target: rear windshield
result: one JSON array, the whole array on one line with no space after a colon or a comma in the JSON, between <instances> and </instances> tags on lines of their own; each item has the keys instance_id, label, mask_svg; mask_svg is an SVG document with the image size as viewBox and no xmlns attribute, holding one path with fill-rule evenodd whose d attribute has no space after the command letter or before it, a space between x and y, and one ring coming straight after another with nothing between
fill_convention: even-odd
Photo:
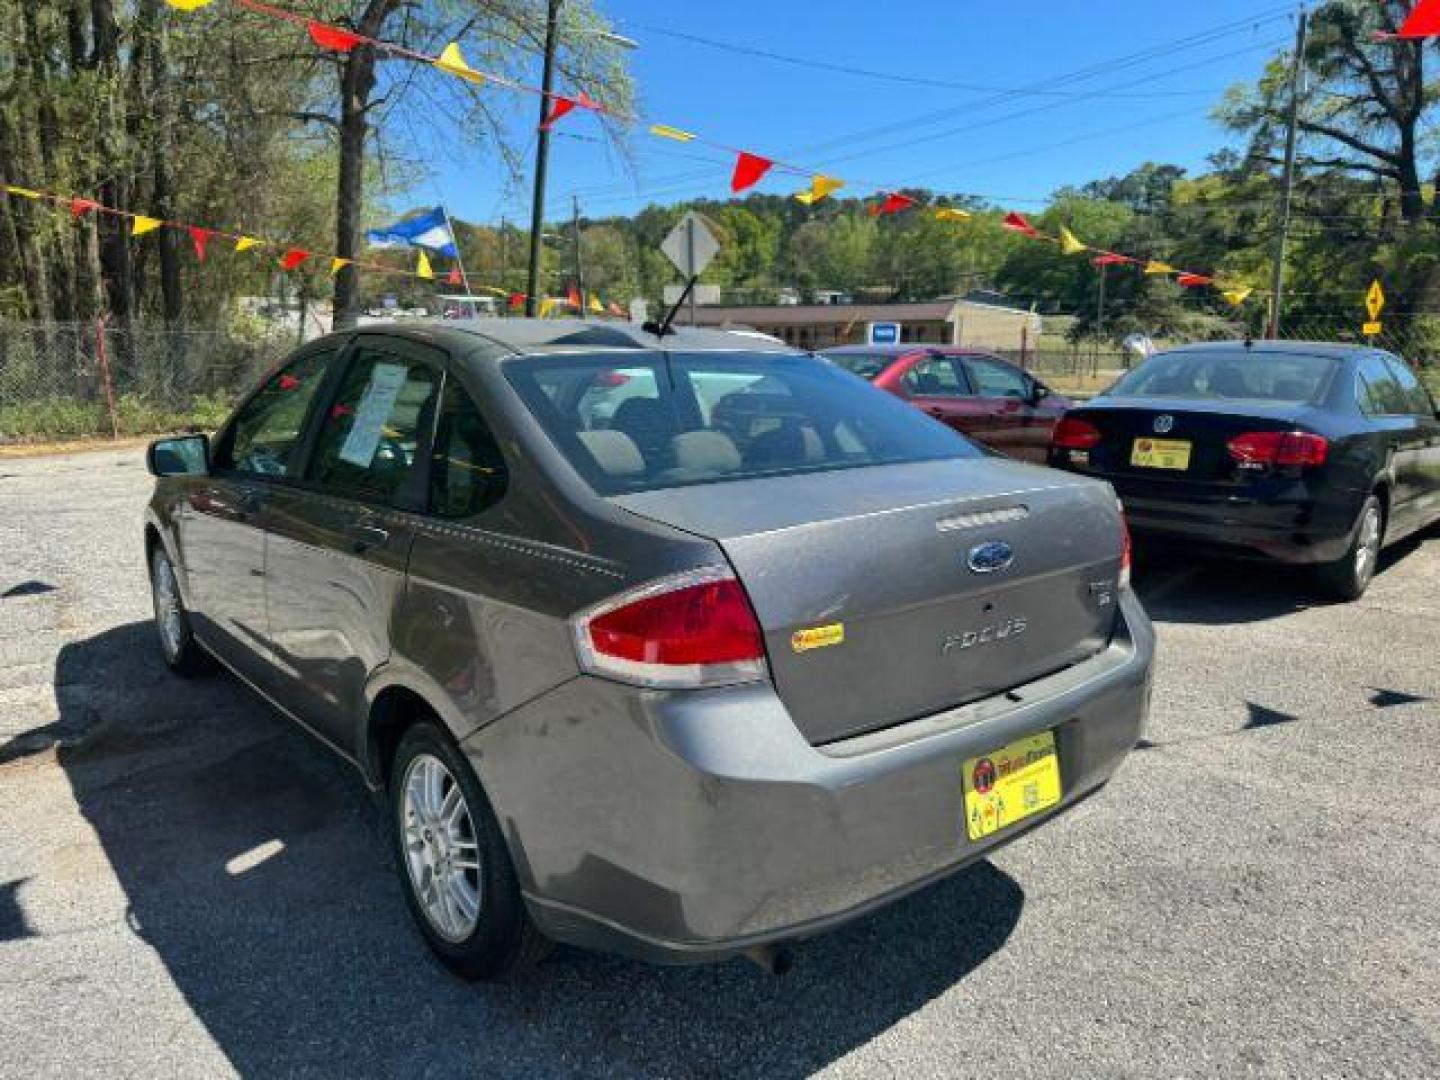
<instances>
[{"instance_id":1,"label":"rear windshield","mask_svg":"<svg viewBox=\"0 0 1440 1080\"><path fill-rule=\"evenodd\" d=\"M1214 352L1192 351L1156 354L1119 380L1104 396L1108 397L1207 400L1257 400L1298 404L1316 402L1323 395L1337 363L1333 358L1301 354L1219 350Z\"/></svg>"},{"instance_id":2,"label":"rear windshield","mask_svg":"<svg viewBox=\"0 0 1440 1080\"><path fill-rule=\"evenodd\" d=\"M894 355L845 353L824 353L823 357L848 371L867 380L872 380L879 376L895 359Z\"/></svg>"},{"instance_id":3,"label":"rear windshield","mask_svg":"<svg viewBox=\"0 0 1440 1080\"><path fill-rule=\"evenodd\" d=\"M504 363L505 374L554 443L599 493L612 495L721 481L983 455L961 435L841 370L810 357L738 353L670 354L649 353L637 360L614 354L515 359Z\"/></svg>"}]
</instances>

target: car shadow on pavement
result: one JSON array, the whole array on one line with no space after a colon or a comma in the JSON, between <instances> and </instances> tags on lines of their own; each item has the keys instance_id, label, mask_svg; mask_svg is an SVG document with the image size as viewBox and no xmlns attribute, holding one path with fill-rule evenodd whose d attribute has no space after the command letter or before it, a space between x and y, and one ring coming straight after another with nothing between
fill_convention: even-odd
<instances>
[{"instance_id":1,"label":"car shadow on pavement","mask_svg":"<svg viewBox=\"0 0 1440 1080\"><path fill-rule=\"evenodd\" d=\"M318 1074L787 1076L807 1075L889 1030L965 977L1003 946L1019 920L1025 897L1014 879L985 862L841 930L797 946L795 970L777 979L742 961L690 968L660 968L562 947L539 968L501 985L469 985L452 978L432 960L409 920L384 840L382 815L355 772L226 675L181 681L159 662L149 623L133 623L64 647L57 660L56 686L111 679L114 693L87 696L100 716L84 740L58 752L80 807L97 834L128 900L128 923L162 961L195 1015L241 1075Z\"/></svg>"},{"instance_id":2,"label":"car shadow on pavement","mask_svg":"<svg viewBox=\"0 0 1440 1080\"><path fill-rule=\"evenodd\" d=\"M1153 544L1136 548L1135 587L1148 613L1157 621L1209 625L1237 624L1266 620L1337 602L1326 596L1307 567L1257 561L1230 560L1196 555L1182 548L1168 549ZM1439 533L1440 529L1414 535L1382 550L1373 587L1384 582L1385 575Z\"/></svg>"}]
</instances>

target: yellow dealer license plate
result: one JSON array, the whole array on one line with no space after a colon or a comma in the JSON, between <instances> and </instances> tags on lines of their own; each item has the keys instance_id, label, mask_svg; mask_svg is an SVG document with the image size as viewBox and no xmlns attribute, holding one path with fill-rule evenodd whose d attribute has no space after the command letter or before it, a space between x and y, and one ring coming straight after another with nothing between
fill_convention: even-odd
<instances>
[{"instance_id":1,"label":"yellow dealer license plate","mask_svg":"<svg viewBox=\"0 0 1440 1080\"><path fill-rule=\"evenodd\" d=\"M1058 804L1062 793L1060 771L1053 732L1046 732L1016 741L991 753L967 760L963 767L963 786L967 833L970 840L979 840L1023 819Z\"/></svg>"},{"instance_id":2,"label":"yellow dealer license plate","mask_svg":"<svg viewBox=\"0 0 1440 1080\"><path fill-rule=\"evenodd\" d=\"M1135 440L1132 449L1131 465L1141 467L1183 471L1189 468L1192 442L1184 440L1170 440L1142 438Z\"/></svg>"}]
</instances>

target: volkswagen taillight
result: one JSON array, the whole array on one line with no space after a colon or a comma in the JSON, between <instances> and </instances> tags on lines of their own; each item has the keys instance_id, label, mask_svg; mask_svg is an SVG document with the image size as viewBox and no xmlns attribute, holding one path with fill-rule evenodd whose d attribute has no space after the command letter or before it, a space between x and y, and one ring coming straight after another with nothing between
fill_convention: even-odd
<instances>
[{"instance_id":1,"label":"volkswagen taillight","mask_svg":"<svg viewBox=\"0 0 1440 1080\"><path fill-rule=\"evenodd\" d=\"M1232 458L1242 465L1292 466L1302 467L1323 465L1328 455L1328 439L1318 434L1296 431L1262 431L1241 434L1229 440L1226 447Z\"/></svg>"},{"instance_id":2,"label":"volkswagen taillight","mask_svg":"<svg viewBox=\"0 0 1440 1080\"><path fill-rule=\"evenodd\" d=\"M1052 445L1057 448L1071 450L1088 450L1099 444L1103 437L1099 429L1087 421L1075 417L1065 416L1057 423L1052 433Z\"/></svg>"},{"instance_id":3,"label":"volkswagen taillight","mask_svg":"<svg viewBox=\"0 0 1440 1080\"><path fill-rule=\"evenodd\" d=\"M740 583L727 568L715 567L682 573L648 583L579 613L571 622L581 669L600 676L647 687L692 688L734 684L764 679L767 671L762 630Z\"/></svg>"}]
</instances>

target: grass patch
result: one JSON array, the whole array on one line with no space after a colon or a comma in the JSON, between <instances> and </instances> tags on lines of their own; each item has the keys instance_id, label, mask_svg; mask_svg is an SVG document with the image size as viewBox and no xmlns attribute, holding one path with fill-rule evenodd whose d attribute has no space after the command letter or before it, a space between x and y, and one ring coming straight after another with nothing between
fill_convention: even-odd
<instances>
[{"instance_id":1,"label":"grass patch","mask_svg":"<svg viewBox=\"0 0 1440 1080\"><path fill-rule=\"evenodd\" d=\"M114 431L105 401L83 401L72 398L54 397L0 406L0 443L60 440L112 435ZM186 408L156 403L136 395L123 395L116 400L115 425L123 436L158 434L189 429L214 430L228 415L233 400L227 395L199 396Z\"/></svg>"}]
</instances>

